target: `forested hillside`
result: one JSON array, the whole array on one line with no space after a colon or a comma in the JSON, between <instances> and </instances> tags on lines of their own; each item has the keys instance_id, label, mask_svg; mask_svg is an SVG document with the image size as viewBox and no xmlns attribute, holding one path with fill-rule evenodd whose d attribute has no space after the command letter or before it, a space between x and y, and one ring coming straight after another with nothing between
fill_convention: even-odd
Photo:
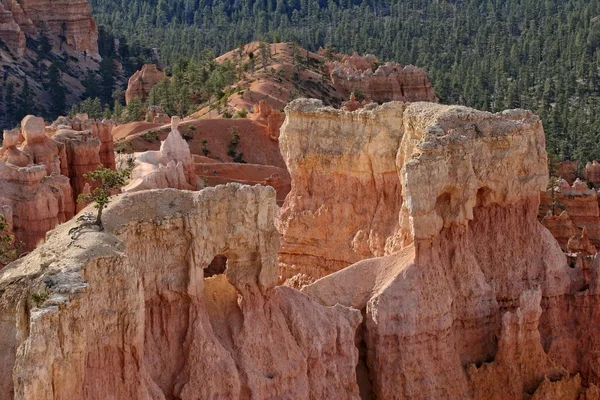
<instances>
[{"instance_id":1,"label":"forested hillside","mask_svg":"<svg viewBox=\"0 0 600 400\"><path fill-rule=\"evenodd\" d=\"M548 136L548 149L560 158L583 161L600 157L600 128L599 123L600 104L598 67L600 60L600 0L472 0L468 1L416 0L237 0L91 0L97 22L142 47L158 47L164 64L171 65L181 57L199 56L208 47L218 54L254 39L273 41L294 41L312 50L327 46L343 52L373 53L382 59L414 64L426 69L442 102L463 104L491 111L517 107L532 109L542 116Z\"/></svg>"}]
</instances>

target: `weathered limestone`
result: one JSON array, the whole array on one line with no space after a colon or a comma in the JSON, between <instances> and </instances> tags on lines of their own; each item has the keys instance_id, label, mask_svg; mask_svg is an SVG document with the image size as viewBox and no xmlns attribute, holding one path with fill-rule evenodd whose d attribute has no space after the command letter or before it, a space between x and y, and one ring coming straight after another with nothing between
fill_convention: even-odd
<instances>
[{"instance_id":1,"label":"weathered limestone","mask_svg":"<svg viewBox=\"0 0 600 400\"><path fill-rule=\"evenodd\" d=\"M53 139L63 144L66 150L66 159L67 171L63 171L63 174L70 178L73 193L75 200L83 191L85 186L92 183L83 176L92 171L96 170L101 163L100 156L100 148L101 144L99 139L93 136L91 131L77 131L65 129L60 129L54 134Z\"/></svg>"},{"instance_id":2,"label":"weathered limestone","mask_svg":"<svg viewBox=\"0 0 600 400\"><path fill-rule=\"evenodd\" d=\"M266 132L269 137L273 140L277 141L279 137L281 127L285 119L285 115L278 110L274 109L270 106L263 100L261 100L256 104L254 106L254 112L252 116L253 120L258 120L264 122L266 126Z\"/></svg>"},{"instance_id":3,"label":"weathered limestone","mask_svg":"<svg viewBox=\"0 0 600 400\"><path fill-rule=\"evenodd\" d=\"M0 149L0 161L2 161L9 165L17 167L27 167L31 162L31 158L16 147L19 145L21 133L18 129L8 131L4 130L2 146Z\"/></svg>"},{"instance_id":4,"label":"weathered limestone","mask_svg":"<svg viewBox=\"0 0 600 400\"><path fill-rule=\"evenodd\" d=\"M79 114L74 118L60 117L46 130L50 132L55 132L60 129L71 129L77 131L90 131L94 137L97 137L100 142L99 157L103 166L114 170L115 166L114 144L111 131L116 125L115 121L107 120L101 120L88 119L87 114Z\"/></svg>"},{"instance_id":5,"label":"weathered limestone","mask_svg":"<svg viewBox=\"0 0 600 400\"><path fill-rule=\"evenodd\" d=\"M293 182L291 192L287 197L278 220L278 228L283 236L280 260L284 280L300 272L318 278L341 269L362 259L389 254L400 249L409 238L409 232L403 232L400 228L398 216L402 202L400 183L396 166L396 156L400 139L404 105L400 103L385 104L374 111L361 110L354 113L321 107L322 103L316 100L300 100L291 103L286 109L287 118L281 130L280 148ZM316 229L307 230L307 225Z\"/></svg>"},{"instance_id":6,"label":"weathered limestone","mask_svg":"<svg viewBox=\"0 0 600 400\"><path fill-rule=\"evenodd\" d=\"M0 204L11 206L14 217L15 235L19 241L24 242L26 250L32 250L39 243L43 241L46 233L57 225L71 218L81 208L76 206L77 198L90 183L84 178L85 174L97 168L100 163L113 168L115 164L111 132L112 123L87 120L87 116L81 115L74 119L60 118L47 129L42 118L28 116L23 119L21 130L5 131L3 145L0 149Z\"/></svg>"},{"instance_id":7,"label":"weathered limestone","mask_svg":"<svg viewBox=\"0 0 600 400\"><path fill-rule=\"evenodd\" d=\"M422 103L410 104L408 113L403 103L390 103L353 112L324 108L315 100L299 100L286 107L287 118L280 139L282 152L294 184L285 204L278 223L283 236L281 256L283 279L301 273L318 278L365 258L393 253L417 238L424 239L433 237L443 228L455 222L466 224L479 197L485 202L512 201L521 194L515 191L539 186L547 178L540 172L521 185L512 182L501 195L497 186L506 185L505 180L514 181L512 167L531 171L541 158L525 157L526 151L540 151L532 149L527 136L504 137L507 133L527 129L542 132L540 122L530 114L521 112L493 115L457 107L446 107ZM494 153L518 140L520 153L513 158L501 158ZM487 182L477 174L485 174L487 157L497 163L497 179ZM439 159L434 165L425 164L423 160L425 156ZM401 188L401 178L410 171L405 182ZM413 154L422 154L422 158L413 160ZM447 154L438 152L448 145ZM314 230L306 230L306 226L319 227ZM481 140L469 141L480 136ZM336 221L345 221L340 226Z\"/></svg>"},{"instance_id":8,"label":"weathered limestone","mask_svg":"<svg viewBox=\"0 0 600 400\"><path fill-rule=\"evenodd\" d=\"M166 74L158 69L158 67L154 64L145 64L142 68L129 78L128 85L125 94L126 104L129 104L132 100L137 99L144 101L146 100L151 90L157 83L166 78Z\"/></svg>"},{"instance_id":9,"label":"weathered limestone","mask_svg":"<svg viewBox=\"0 0 600 400\"><path fill-rule=\"evenodd\" d=\"M598 202L598 194L595 189L589 189L587 183L578 179L570 186L566 180L561 179L558 184L554 189L554 195L551 189L541 193L540 217L543 217L542 222L553 234L557 239L564 250L569 237L566 235L572 230L568 227L567 216L577 231L571 235L580 234L583 229L586 229L592 244L597 247L600 246L600 208ZM555 202L554 213L559 214L564 210L568 214L557 217L552 215L552 203Z\"/></svg>"},{"instance_id":10,"label":"weathered limestone","mask_svg":"<svg viewBox=\"0 0 600 400\"><path fill-rule=\"evenodd\" d=\"M197 192L166 189L120 195L105 211L105 232L85 231L70 247L67 232L74 223L64 224L49 235L48 241L26 257L0 272L0 318L3 333L0 337L0 362L5 373L0 376L0 397L33 399L167 399L230 398L359 399L355 371L359 353L354 345L355 331L361 319L360 312L342 306L324 307L292 288L276 287L278 238L273 222L277 211L274 189L230 184ZM219 253L228 259L223 274L204 279L203 271ZM33 303L32 293L49 293L48 300Z\"/></svg>"}]
</instances>

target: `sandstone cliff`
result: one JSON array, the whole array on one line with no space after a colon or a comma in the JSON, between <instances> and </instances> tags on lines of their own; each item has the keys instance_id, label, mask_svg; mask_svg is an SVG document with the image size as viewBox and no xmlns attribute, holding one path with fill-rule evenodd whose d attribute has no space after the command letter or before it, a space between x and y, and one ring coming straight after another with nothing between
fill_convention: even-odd
<instances>
[{"instance_id":1,"label":"sandstone cliff","mask_svg":"<svg viewBox=\"0 0 600 400\"><path fill-rule=\"evenodd\" d=\"M361 354L359 367L371 378L361 380L361 393L384 399L476 398L480 399L533 398L597 398L598 370L596 330L588 323L597 317L597 265L586 275L580 267L570 268L557 242L537 220L539 193L547 184L547 163L543 130L539 119L527 111L513 110L494 115L465 108L424 103L393 103L352 113L325 108L317 101L298 100L289 106L280 141L292 178L292 191L285 203L279 226L283 235L282 270L322 276L363 255L356 251L355 243L366 243L364 254L377 252L391 255L364 260L306 286L303 290L325 305L343 304L362 310L365 320L359 332ZM394 205L382 219L378 203ZM306 232L301 235L295 224L304 224ZM354 240L358 231L364 232L361 241ZM347 240L330 239L338 233ZM375 184L387 177L387 185ZM382 241L366 240L379 235Z\"/></svg>"},{"instance_id":2,"label":"sandstone cliff","mask_svg":"<svg viewBox=\"0 0 600 400\"><path fill-rule=\"evenodd\" d=\"M359 399L355 371L358 353L354 345L355 331L361 320L360 312L342 306L324 307L292 288L276 287L278 238L273 222L277 210L274 189L230 184L197 192L162 190L120 195L105 211L105 232L85 231L72 242L67 233L74 223L64 224L48 236L48 241L29 255L0 272L0 309L3 333L0 337L0 360L3 373L0 379L0 397L23 399L175 399L228 398ZM207 268L216 257L226 257L225 270L210 277Z\"/></svg>"}]
</instances>

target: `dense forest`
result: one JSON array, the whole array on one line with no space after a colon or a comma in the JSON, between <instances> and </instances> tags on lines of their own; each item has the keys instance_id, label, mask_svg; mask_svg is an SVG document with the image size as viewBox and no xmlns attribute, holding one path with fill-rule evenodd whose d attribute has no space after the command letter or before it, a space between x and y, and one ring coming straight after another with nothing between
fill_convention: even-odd
<instances>
[{"instance_id":1,"label":"dense forest","mask_svg":"<svg viewBox=\"0 0 600 400\"><path fill-rule=\"evenodd\" d=\"M328 46L340 52L373 53L382 59L418 65L426 69L442 102L461 104L492 111L519 107L533 110L542 116L548 137L548 150L559 158L584 161L600 157L600 95L599 91L600 33L600 0L351 0L91 0L95 19L108 33L126 39L132 49L157 48L163 65L173 67L180 59L206 60L207 49L219 54L255 39L270 41L294 41L310 49Z\"/></svg>"}]
</instances>

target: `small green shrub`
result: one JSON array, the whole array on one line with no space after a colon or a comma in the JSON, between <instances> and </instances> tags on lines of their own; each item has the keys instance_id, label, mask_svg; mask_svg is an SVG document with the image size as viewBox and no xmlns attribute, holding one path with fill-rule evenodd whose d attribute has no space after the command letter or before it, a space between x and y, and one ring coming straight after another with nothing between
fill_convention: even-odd
<instances>
[{"instance_id":1,"label":"small green shrub","mask_svg":"<svg viewBox=\"0 0 600 400\"><path fill-rule=\"evenodd\" d=\"M201 150L204 156L208 156L210 153L210 151L207 146L208 141L206 139L202 139L201 143L202 145Z\"/></svg>"},{"instance_id":2,"label":"small green shrub","mask_svg":"<svg viewBox=\"0 0 600 400\"><path fill-rule=\"evenodd\" d=\"M240 139L240 136L235 126L232 126L229 131L231 135L231 139L228 145L228 155L232 158L234 162L239 163L246 163L243 159L243 153L238 152L238 147Z\"/></svg>"},{"instance_id":3,"label":"small green shrub","mask_svg":"<svg viewBox=\"0 0 600 400\"><path fill-rule=\"evenodd\" d=\"M248 113L248 111L244 108L243 108L237 112L236 115L237 118L246 118Z\"/></svg>"},{"instance_id":4,"label":"small green shrub","mask_svg":"<svg viewBox=\"0 0 600 400\"><path fill-rule=\"evenodd\" d=\"M37 304L38 305L42 303L49 298L49 293L45 291L41 292L33 293L31 295L33 302Z\"/></svg>"},{"instance_id":5,"label":"small green shrub","mask_svg":"<svg viewBox=\"0 0 600 400\"><path fill-rule=\"evenodd\" d=\"M193 134L189 132L182 132L181 134L183 139L186 141L189 141L193 139Z\"/></svg>"},{"instance_id":6,"label":"small green shrub","mask_svg":"<svg viewBox=\"0 0 600 400\"><path fill-rule=\"evenodd\" d=\"M158 132L153 130L150 130L145 133L142 136L143 139L149 142L154 142L152 141L158 140L159 136L158 137Z\"/></svg>"}]
</instances>

